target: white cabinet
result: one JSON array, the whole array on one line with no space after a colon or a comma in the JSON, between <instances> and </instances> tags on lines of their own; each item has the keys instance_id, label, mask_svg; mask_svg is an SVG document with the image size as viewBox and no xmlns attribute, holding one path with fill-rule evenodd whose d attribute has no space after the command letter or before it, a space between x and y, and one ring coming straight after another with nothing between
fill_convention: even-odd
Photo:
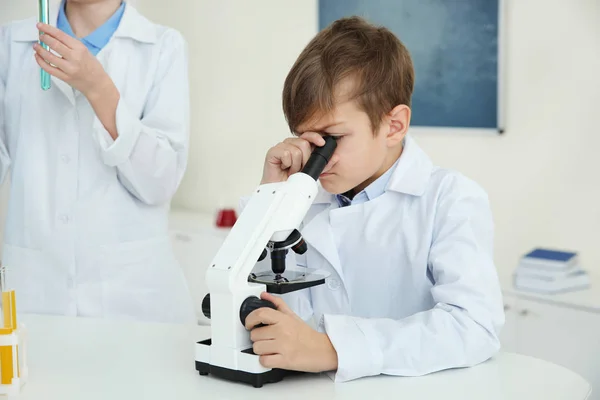
<instances>
[{"instance_id":1,"label":"white cabinet","mask_svg":"<svg viewBox=\"0 0 600 400\"><path fill-rule=\"evenodd\" d=\"M515 352L545 360L561 365L581 375L592 385L593 391L590 399L600 399L600 313L593 310L585 310L512 294L505 296L505 303L506 323L501 339L505 351Z\"/></svg>"}]
</instances>

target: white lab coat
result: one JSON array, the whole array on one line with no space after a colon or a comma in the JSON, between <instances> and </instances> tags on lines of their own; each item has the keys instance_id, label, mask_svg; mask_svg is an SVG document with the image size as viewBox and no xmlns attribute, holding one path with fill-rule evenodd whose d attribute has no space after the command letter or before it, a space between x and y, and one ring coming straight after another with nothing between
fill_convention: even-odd
<instances>
[{"instance_id":1,"label":"white lab coat","mask_svg":"<svg viewBox=\"0 0 600 400\"><path fill-rule=\"evenodd\" d=\"M109 43L97 57L120 91L116 120L119 137L114 142L97 118L86 97L58 79L52 77L52 88L46 92L40 89L40 70L33 57L33 44L38 38L35 18L10 24L0 29L0 170L3 180L10 166L11 184L2 263L9 268L8 283L16 289L19 311L77 316L108 317L170 322L191 322L195 319L190 295L183 274L174 257L167 232L169 202L180 182L187 162L189 105L186 45L181 35L174 30L153 24L128 5L117 30ZM56 22L55 8L50 21Z\"/></svg>"},{"instance_id":2,"label":"white lab coat","mask_svg":"<svg viewBox=\"0 0 600 400\"><path fill-rule=\"evenodd\" d=\"M318 329L328 334L338 354L339 367L334 377L338 382L378 374L416 376L450 368L471 366L490 358L499 348L498 332L505 321L500 288L493 260L493 221L486 193L476 184L458 173L436 167L411 137L407 137L405 148L383 194L366 203L340 208L334 196L321 189L300 230L309 246L306 254L295 258L298 264L330 274L325 284L283 296L290 306L306 321L314 316Z\"/></svg>"}]
</instances>

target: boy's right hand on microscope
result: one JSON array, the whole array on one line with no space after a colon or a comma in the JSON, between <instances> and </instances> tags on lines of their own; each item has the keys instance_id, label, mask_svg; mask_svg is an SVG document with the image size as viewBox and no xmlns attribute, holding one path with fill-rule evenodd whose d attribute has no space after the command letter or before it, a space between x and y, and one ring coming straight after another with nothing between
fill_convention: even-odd
<instances>
[{"instance_id":1,"label":"boy's right hand on microscope","mask_svg":"<svg viewBox=\"0 0 600 400\"><path fill-rule=\"evenodd\" d=\"M272 183L286 181L289 176L297 172L301 171L311 154L314 146L322 147L326 142L319 133L313 132L306 132L298 137L288 138L270 149L266 154L261 184Z\"/></svg>"}]
</instances>

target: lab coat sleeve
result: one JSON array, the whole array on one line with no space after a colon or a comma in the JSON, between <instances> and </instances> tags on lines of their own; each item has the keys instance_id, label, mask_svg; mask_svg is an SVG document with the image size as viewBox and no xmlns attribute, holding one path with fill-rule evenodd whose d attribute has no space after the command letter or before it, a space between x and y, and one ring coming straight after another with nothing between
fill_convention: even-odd
<instances>
[{"instance_id":1,"label":"lab coat sleeve","mask_svg":"<svg viewBox=\"0 0 600 400\"><path fill-rule=\"evenodd\" d=\"M429 269L433 282L431 293L435 304L432 309L418 313L401 320L383 319L368 319L337 315L324 315L325 329L338 354L338 367L335 377L335 381L346 381L366 376L381 374L407 376L418 376L450 368L472 366L487 360L499 350L499 331L504 322L504 314L501 293L493 259L493 222L486 194L474 183L465 178L453 180L446 190L441 190L434 220L434 230L429 256Z\"/></svg>"},{"instance_id":2,"label":"lab coat sleeve","mask_svg":"<svg viewBox=\"0 0 600 400\"><path fill-rule=\"evenodd\" d=\"M7 149L8 145L7 140L5 108L4 106L7 75L8 62L0 62L0 185L3 184L10 167L10 159ZM0 60L9 60L8 50L8 39L7 28L0 26Z\"/></svg>"},{"instance_id":3,"label":"lab coat sleeve","mask_svg":"<svg viewBox=\"0 0 600 400\"><path fill-rule=\"evenodd\" d=\"M116 112L117 138L114 142L99 119L95 117L94 128L100 145L102 158L105 164L117 168L119 180L133 195L143 202L150 205L164 204L170 201L181 181L187 164L189 137L189 103L187 46L182 36L174 30L168 30L162 38L159 64L141 117L134 114L123 97L119 100Z\"/></svg>"}]
</instances>

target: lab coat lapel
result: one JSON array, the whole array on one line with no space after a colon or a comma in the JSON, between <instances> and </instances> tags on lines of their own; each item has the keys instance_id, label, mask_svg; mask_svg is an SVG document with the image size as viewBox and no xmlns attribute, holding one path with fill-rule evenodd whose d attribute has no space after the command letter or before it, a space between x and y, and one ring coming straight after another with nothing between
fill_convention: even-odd
<instances>
[{"instance_id":1,"label":"lab coat lapel","mask_svg":"<svg viewBox=\"0 0 600 400\"><path fill-rule=\"evenodd\" d=\"M341 278L343 279L342 269L332 230L330 225L329 218L330 210L334 207L330 199L333 199L333 195L323 194L320 192L317 196L313 208L318 207L317 213L303 228L302 233L304 240L323 256L326 261L328 261Z\"/></svg>"},{"instance_id":2,"label":"lab coat lapel","mask_svg":"<svg viewBox=\"0 0 600 400\"><path fill-rule=\"evenodd\" d=\"M59 79L53 76L51 76L51 81L53 86L57 87L67 98L72 105L76 104L75 98L75 94L74 90L70 85Z\"/></svg>"}]
</instances>

